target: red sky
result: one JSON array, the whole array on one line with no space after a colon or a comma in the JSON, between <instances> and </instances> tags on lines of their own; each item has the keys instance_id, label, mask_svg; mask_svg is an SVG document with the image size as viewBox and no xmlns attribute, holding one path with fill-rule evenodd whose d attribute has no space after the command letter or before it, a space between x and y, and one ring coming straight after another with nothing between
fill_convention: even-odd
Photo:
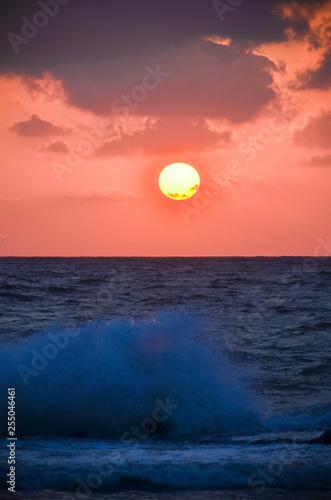
<instances>
[{"instance_id":1,"label":"red sky","mask_svg":"<svg viewBox=\"0 0 331 500\"><path fill-rule=\"evenodd\" d=\"M3 16L2 34L5 39L0 77L1 115L0 256L90 256L245 255L330 255L331 215L331 2L277 2L245 1L225 10L214 2L201 0L186 5L186 9L159 2L148 8L145 0L128 2L126 11L120 2L63 1L56 5L53 0L53 17L35 14L43 8L35 2L19 2ZM188 201L168 200L158 188L158 176L164 167L173 162L187 162L198 170L201 180L199 192ZM35 33L24 27L23 16L42 25Z\"/></svg>"}]
</instances>

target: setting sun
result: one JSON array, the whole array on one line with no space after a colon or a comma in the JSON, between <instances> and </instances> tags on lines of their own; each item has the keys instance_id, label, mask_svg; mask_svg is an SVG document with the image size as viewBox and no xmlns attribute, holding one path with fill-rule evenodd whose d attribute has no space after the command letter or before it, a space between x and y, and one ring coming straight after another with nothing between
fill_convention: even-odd
<instances>
[{"instance_id":1,"label":"setting sun","mask_svg":"<svg viewBox=\"0 0 331 500\"><path fill-rule=\"evenodd\" d=\"M183 163L174 163L169 165L163 169L159 177L159 186L162 192L169 198L177 200L181 200L189 198L195 194L198 189L200 184L200 180L198 172L190 165Z\"/></svg>"}]
</instances>

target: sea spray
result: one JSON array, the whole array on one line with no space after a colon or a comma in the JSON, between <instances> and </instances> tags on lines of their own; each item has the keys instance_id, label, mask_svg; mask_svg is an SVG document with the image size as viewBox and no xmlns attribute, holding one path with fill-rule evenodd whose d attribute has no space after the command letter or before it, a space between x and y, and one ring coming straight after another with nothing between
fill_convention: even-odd
<instances>
[{"instance_id":1,"label":"sea spray","mask_svg":"<svg viewBox=\"0 0 331 500\"><path fill-rule=\"evenodd\" d=\"M186 436L193 439L202 435L228 435L246 432L259 424L259 417L249 393L241 387L235 375L236 370L224 356L217 362L208 347L194 340L195 318L177 311L161 313L148 320L134 321L90 321L76 329L74 335L67 329L67 338L64 337L64 327L52 327L50 331L34 335L21 341L18 345L4 344L1 350L1 362L4 369L1 376L1 386L5 387L9 383L17 387L17 425L23 435L50 435L120 437L132 427L153 415L156 400L169 401L178 407L164 423L160 422L156 434L160 432L172 436ZM22 375L22 366L35 371L27 380Z\"/></svg>"}]
</instances>

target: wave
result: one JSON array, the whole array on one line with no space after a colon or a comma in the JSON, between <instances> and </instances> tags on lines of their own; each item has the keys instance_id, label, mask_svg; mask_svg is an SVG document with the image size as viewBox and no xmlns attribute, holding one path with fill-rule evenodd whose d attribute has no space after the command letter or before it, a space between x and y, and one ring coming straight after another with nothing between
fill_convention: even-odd
<instances>
[{"instance_id":1,"label":"wave","mask_svg":"<svg viewBox=\"0 0 331 500\"><path fill-rule=\"evenodd\" d=\"M331 428L331 402L326 402L321 404L315 404L309 407L297 409L282 415L274 415L265 420L263 426L265 430L280 432L285 431L285 432L292 431L322 431Z\"/></svg>"},{"instance_id":2,"label":"wave","mask_svg":"<svg viewBox=\"0 0 331 500\"><path fill-rule=\"evenodd\" d=\"M242 366L229 359L224 351L215 353L213 345L204 345L196 341L199 324L197 316L192 317L179 311L159 313L148 320L133 321L90 321L82 325L56 326L14 343L2 343L0 358L0 392L6 395L8 387L16 387L16 416L19 454L25 459L17 471L17 488L22 489L51 489L90 493L114 492L116 488L154 490L168 488L244 488L257 494L265 487L306 490L331 488L330 457L326 446L307 444L308 440L318 436L323 429L331 428L331 403L323 403L281 414L262 416L255 395L242 385ZM8 435L5 426L7 409L3 405L0 410L1 434ZM0 453L5 457L7 440L2 439ZM7 462L3 459L0 471L6 474Z\"/></svg>"},{"instance_id":3,"label":"wave","mask_svg":"<svg viewBox=\"0 0 331 500\"><path fill-rule=\"evenodd\" d=\"M301 430L322 431L331 427L331 404L327 403L285 414L261 416L256 396L242 384L242 365L228 358L225 351L213 351L213 345L202 345L195 340L200 327L197 318L179 311L159 312L153 319L136 321L91 321L79 326L55 326L14 343L2 343L0 357L0 389L4 395L10 386L17 389L17 426L22 436L92 436L136 441L137 433L170 439L186 439L197 442L208 440L216 442L225 437L266 432L283 432ZM5 435L6 409L3 405L0 409L0 431Z\"/></svg>"},{"instance_id":4,"label":"wave","mask_svg":"<svg viewBox=\"0 0 331 500\"><path fill-rule=\"evenodd\" d=\"M155 464L149 464L129 463L124 466L114 468L107 463L99 466L100 471L86 467L79 470L67 471L61 470L60 463L58 470L43 470L39 467L20 474L19 489L40 489L73 490L80 494L108 492L117 487L137 489L149 489L154 487L181 488L248 488L247 493L257 493L265 491L266 486L274 488L308 490L316 489L325 490L330 488L329 465L323 465L313 472L309 466L294 470L286 470L282 464L274 464L278 476L271 476L265 471L270 481L265 480L259 471L265 467L263 460L258 464L250 464L244 461L234 464L221 464L217 463L205 465L198 462L179 465L169 463L163 468Z\"/></svg>"},{"instance_id":5,"label":"wave","mask_svg":"<svg viewBox=\"0 0 331 500\"><path fill-rule=\"evenodd\" d=\"M239 384L238 377L239 368L228 361L225 355L216 359L207 347L194 341L197 320L179 312L167 312L145 321L120 322L92 321L78 327L52 327L46 332L36 334L17 343L2 344L0 362L3 368L0 380L1 390L5 393L8 387L17 387L17 425L22 435L58 435L120 437L133 426L138 426L145 421L146 432L171 436L186 436L194 438L206 434L229 435L244 433L260 426L260 418L252 395Z\"/></svg>"},{"instance_id":6,"label":"wave","mask_svg":"<svg viewBox=\"0 0 331 500\"><path fill-rule=\"evenodd\" d=\"M17 476L17 489L51 489L76 491L76 493L92 493L110 492L117 488L153 489L162 488L216 488L223 489L242 488L257 495L267 488L276 488L306 490L325 490L331 488L330 467L330 456L325 447L314 447L307 445L277 444L246 446L183 445L179 447L176 443L172 446L161 443L157 447L151 442L136 447L121 445L108 441L90 440L86 441L63 438L43 440L39 438L34 440L21 441L20 453L25 459L25 467L18 467ZM0 467L0 471L5 472L4 462Z\"/></svg>"}]
</instances>

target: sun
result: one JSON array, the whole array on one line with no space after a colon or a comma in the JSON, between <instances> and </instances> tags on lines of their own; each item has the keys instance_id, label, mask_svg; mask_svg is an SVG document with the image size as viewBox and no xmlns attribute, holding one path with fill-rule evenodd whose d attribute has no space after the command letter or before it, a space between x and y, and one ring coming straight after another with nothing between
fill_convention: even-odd
<instances>
[{"instance_id":1,"label":"sun","mask_svg":"<svg viewBox=\"0 0 331 500\"><path fill-rule=\"evenodd\" d=\"M197 191L200 184L200 178L198 172L190 165L183 163L173 163L163 169L159 177L159 186L162 192L168 197L175 200L182 200L192 197Z\"/></svg>"}]
</instances>

